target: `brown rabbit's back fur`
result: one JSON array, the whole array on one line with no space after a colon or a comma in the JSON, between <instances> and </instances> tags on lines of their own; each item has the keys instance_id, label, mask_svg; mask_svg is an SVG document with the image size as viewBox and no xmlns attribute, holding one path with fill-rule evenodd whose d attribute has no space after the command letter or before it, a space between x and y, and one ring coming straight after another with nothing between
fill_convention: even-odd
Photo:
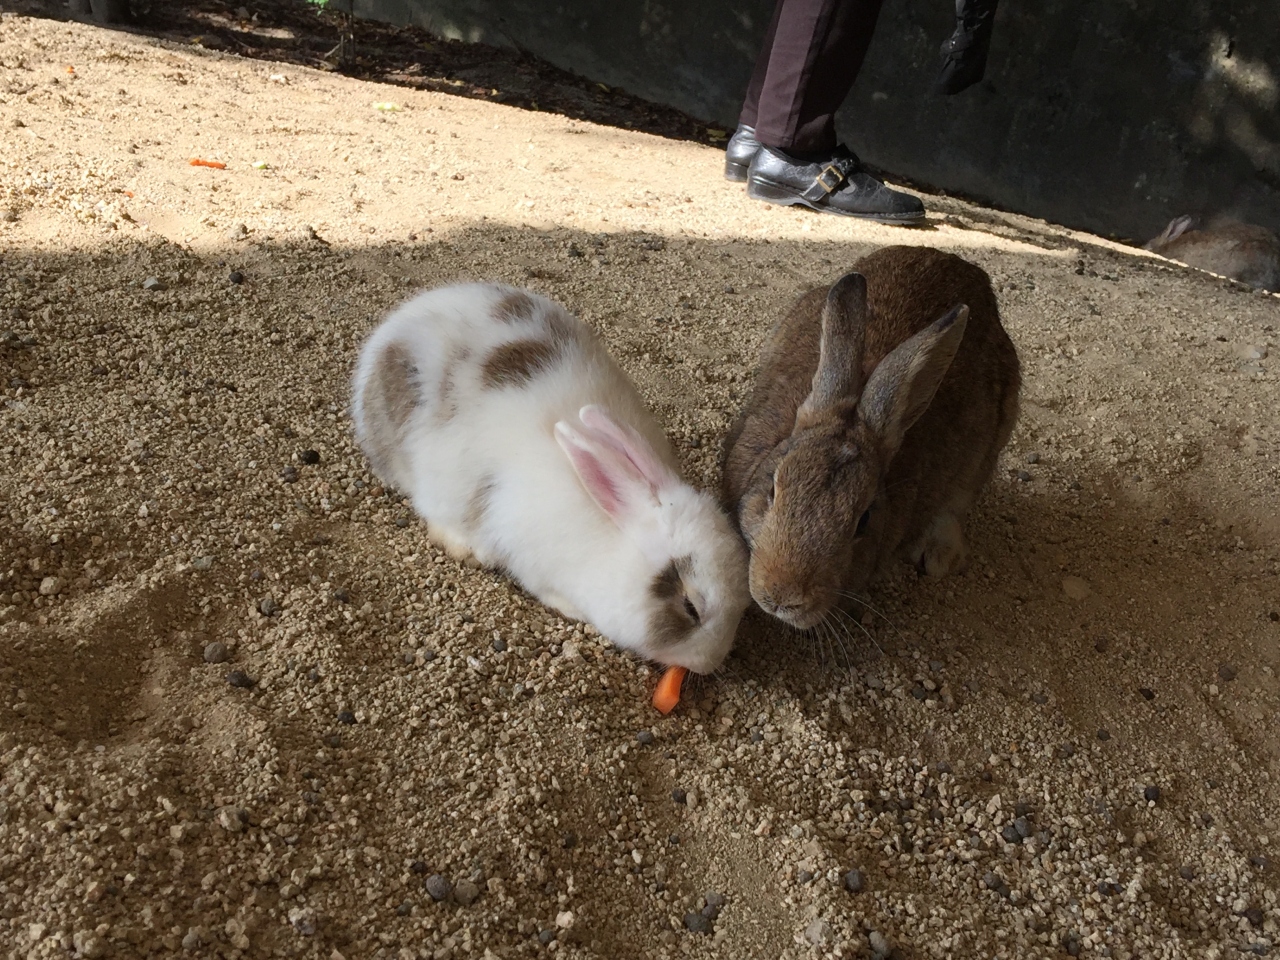
<instances>
[{"instance_id":1,"label":"brown rabbit's back fur","mask_svg":"<svg viewBox=\"0 0 1280 960\"><path fill-rule=\"evenodd\" d=\"M1019 361L1013 344L1000 322L997 301L986 272L958 256L926 248L914 248L909 256L893 256L888 247L865 258L854 268L867 275L870 309L877 320L868 331L865 375L894 347L941 316L956 303L965 303L970 310L967 328L959 350L930 407L910 431L885 480L888 488L921 476L916 493L916 503L947 503L963 515L991 474L1015 424L1021 382ZM902 531L902 542L911 543L922 534L921 526L931 518L914 511L916 522ZM973 456L973 437L985 435L994 423L996 436L986 438L984 456Z\"/></svg>"},{"instance_id":2,"label":"brown rabbit's back fur","mask_svg":"<svg viewBox=\"0 0 1280 960\"><path fill-rule=\"evenodd\" d=\"M880 484L879 501L887 501L885 527L877 532L876 557L856 557L843 588L858 591L884 561L914 547L941 509L963 519L982 484L989 478L1016 419L1020 379L1018 354L1000 322L996 299L985 271L959 257L930 248L898 246L879 249L851 267L865 278L867 313L864 329L862 384L893 349L937 321L958 304L968 305L969 314L962 340L927 409L907 431ZM767 482L796 425L798 409L809 394L819 361L823 308L830 287L809 291L768 335L752 393L726 439L723 473L723 497L741 522L744 497ZM813 524L824 522L821 506L814 504Z\"/></svg>"},{"instance_id":3,"label":"brown rabbit's back fur","mask_svg":"<svg viewBox=\"0 0 1280 960\"><path fill-rule=\"evenodd\" d=\"M1162 233L1147 244L1146 248L1174 260L1267 290L1280 292L1280 240L1274 232L1261 226L1233 221L1221 221L1203 229L1196 229L1190 217L1180 217L1171 222Z\"/></svg>"}]
</instances>

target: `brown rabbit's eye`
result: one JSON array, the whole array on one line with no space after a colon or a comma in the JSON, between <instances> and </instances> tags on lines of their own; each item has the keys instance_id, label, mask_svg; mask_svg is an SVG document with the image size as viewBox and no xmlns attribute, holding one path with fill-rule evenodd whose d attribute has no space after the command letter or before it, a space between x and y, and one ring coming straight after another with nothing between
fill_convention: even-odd
<instances>
[{"instance_id":1,"label":"brown rabbit's eye","mask_svg":"<svg viewBox=\"0 0 1280 960\"><path fill-rule=\"evenodd\" d=\"M777 497L777 485L776 474L767 493L767 502L771 507Z\"/></svg>"},{"instance_id":2,"label":"brown rabbit's eye","mask_svg":"<svg viewBox=\"0 0 1280 960\"><path fill-rule=\"evenodd\" d=\"M686 613L695 624L700 623L700 617L696 608L690 600L686 596L683 600L684 609Z\"/></svg>"},{"instance_id":3,"label":"brown rabbit's eye","mask_svg":"<svg viewBox=\"0 0 1280 960\"><path fill-rule=\"evenodd\" d=\"M868 508L860 517L857 523L855 531L855 538L863 535L868 524L870 515L870 508Z\"/></svg>"}]
</instances>

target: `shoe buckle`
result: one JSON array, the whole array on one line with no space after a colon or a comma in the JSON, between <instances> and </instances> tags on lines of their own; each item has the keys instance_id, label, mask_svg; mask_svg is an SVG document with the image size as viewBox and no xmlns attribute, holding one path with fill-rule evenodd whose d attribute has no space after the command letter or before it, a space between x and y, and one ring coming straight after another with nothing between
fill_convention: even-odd
<instances>
[{"instance_id":1,"label":"shoe buckle","mask_svg":"<svg viewBox=\"0 0 1280 960\"><path fill-rule=\"evenodd\" d=\"M844 172L833 164L828 164L815 178L815 182L829 195L841 186L846 178Z\"/></svg>"}]
</instances>

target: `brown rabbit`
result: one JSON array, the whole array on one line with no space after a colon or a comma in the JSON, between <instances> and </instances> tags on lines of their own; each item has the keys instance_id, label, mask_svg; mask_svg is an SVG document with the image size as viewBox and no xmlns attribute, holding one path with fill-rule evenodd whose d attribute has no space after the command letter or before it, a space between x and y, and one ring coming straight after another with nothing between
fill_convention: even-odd
<instances>
[{"instance_id":1,"label":"brown rabbit","mask_svg":"<svg viewBox=\"0 0 1280 960\"><path fill-rule=\"evenodd\" d=\"M1183 216L1172 220L1161 234L1146 244L1146 249L1191 266L1237 280L1255 287L1271 291L1280 291L1280 240L1274 232L1261 226L1228 220L1219 221L1204 229L1196 229L1192 217Z\"/></svg>"},{"instance_id":2,"label":"brown rabbit","mask_svg":"<svg viewBox=\"0 0 1280 960\"><path fill-rule=\"evenodd\" d=\"M962 566L966 553L962 523L1010 435L1017 413L1021 369L1015 348L1001 324L990 280L982 269L954 255L923 247L893 246L867 256L831 287L809 291L767 337L753 392L725 442L722 492L750 548L751 595L765 611L802 630L816 625L866 587L872 576L894 556L910 560L930 575L941 576Z\"/></svg>"}]
</instances>

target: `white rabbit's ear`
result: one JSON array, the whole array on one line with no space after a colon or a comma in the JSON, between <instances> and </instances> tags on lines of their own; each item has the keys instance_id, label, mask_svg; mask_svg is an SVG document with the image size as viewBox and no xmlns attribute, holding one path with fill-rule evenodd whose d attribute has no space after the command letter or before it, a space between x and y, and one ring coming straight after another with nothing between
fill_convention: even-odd
<instances>
[{"instance_id":1,"label":"white rabbit's ear","mask_svg":"<svg viewBox=\"0 0 1280 960\"><path fill-rule=\"evenodd\" d=\"M655 495L663 489L681 483L680 477L662 461L649 443L633 428L614 419L606 409L598 405L586 405L579 412L579 417L588 434L603 443L630 462L649 484Z\"/></svg>"},{"instance_id":2,"label":"white rabbit's ear","mask_svg":"<svg viewBox=\"0 0 1280 960\"><path fill-rule=\"evenodd\" d=\"M624 526L655 502L655 490L640 470L630 459L614 449L599 437L576 429L564 421L556 422L554 430L557 441L569 459L582 484L594 500L619 527Z\"/></svg>"}]
</instances>

